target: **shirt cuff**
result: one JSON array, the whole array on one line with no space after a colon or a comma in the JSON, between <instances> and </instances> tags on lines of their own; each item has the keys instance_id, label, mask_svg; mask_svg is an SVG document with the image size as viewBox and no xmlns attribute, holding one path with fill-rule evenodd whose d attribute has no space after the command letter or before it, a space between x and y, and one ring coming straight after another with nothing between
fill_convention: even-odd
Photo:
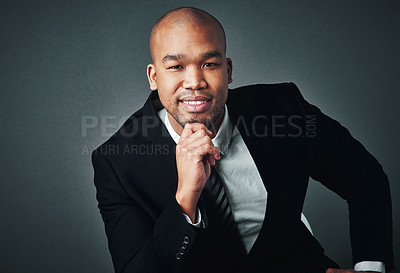
<instances>
[{"instance_id":1,"label":"shirt cuff","mask_svg":"<svg viewBox=\"0 0 400 273\"><path fill-rule=\"evenodd\" d=\"M200 208L197 208L196 219L195 218L195 223L192 223L192 222L189 216L184 213L183 214L183 215L188 223L194 226L199 228L201 226L202 216L201 218L201 213L199 209Z\"/></svg>"},{"instance_id":2,"label":"shirt cuff","mask_svg":"<svg viewBox=\"0 0 400 273\"><path fill-rule=\"evenodd\" d=\"M363 261L356 264L355 263L354 270L357 271L373 271L385 273L385 265L383 262L375 261Z\"/></svg>"}]
</instances>

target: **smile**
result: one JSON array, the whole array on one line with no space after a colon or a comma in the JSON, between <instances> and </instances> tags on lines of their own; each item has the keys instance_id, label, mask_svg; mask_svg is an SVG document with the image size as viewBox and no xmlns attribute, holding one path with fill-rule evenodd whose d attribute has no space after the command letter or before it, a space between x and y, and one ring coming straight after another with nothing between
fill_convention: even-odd
<instances>
[{"instance_id":1,"label":"smile","mask_svg":"<svg viewBox=\"0 0 400 273\"><path fill-rule=\"evenodd\" d=\"M199 105L207 102L205 101L182 101L183 103L191 105Z\"/></svg>"},{"instance_id":2,"label":"smile","mask_svg":"<svg viewBox=\"0 0 400 273\"><path fill-rule=\"evenodd\" d=\"M181 98L183 99L179 101L181 106L188 112L197 113L203 112L209 108L211 103L210 104L210 99L203 97L184 97L186 98Z\"/></svg>"}]
</instances>

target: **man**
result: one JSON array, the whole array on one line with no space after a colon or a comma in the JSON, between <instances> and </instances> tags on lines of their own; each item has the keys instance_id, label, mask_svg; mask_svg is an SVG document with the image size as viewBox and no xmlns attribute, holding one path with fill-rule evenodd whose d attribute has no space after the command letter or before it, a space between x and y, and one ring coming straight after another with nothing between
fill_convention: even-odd
<instances>
[{"instance_id":1,"label":"man","mask_svg":"<svg viewBox=\"0 0 400 273\"><path fill-rule=\"evenodd\" d=\"M92 154L99 207L104 221L115 272L355 272L341 270L337 264L324 255L323 249L306 227L307 222L301 213L309 177L316 179L345 199L349 205L352 246L355 270L381 272L393 269L391 202L387 178L378 162L340 124L321 113L318 108L306 102L294 84L257 85L228 90L228 84L232 82L232 60L225 57L226 45L224 30L218 21L206 12L193 8L180 8L167 13L154 25L150 39L150 48L153 64L148 65L147 74L152 92L144 107L130 117L117 133ZM118 153L106 153L111 148Z\"/></svg>"}]
</instances>

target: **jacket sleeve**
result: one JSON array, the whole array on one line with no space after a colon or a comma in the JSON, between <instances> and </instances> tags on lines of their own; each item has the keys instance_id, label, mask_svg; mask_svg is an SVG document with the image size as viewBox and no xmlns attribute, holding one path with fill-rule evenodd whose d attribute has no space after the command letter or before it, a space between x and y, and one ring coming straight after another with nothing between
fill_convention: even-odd
<instances>
[{"instance_id":1,"label":"jacket sleeve","mask_svg":"<svg viewBox=\"0 0 400 273\"><path fill-rule=\"evenodd\" d=\"M374 157L364 148L362 144L352 137L348 130L335 120L325 115L316 107L306 102L295 85L293 83L292 87L305 114L315 118L316 134L312 141L312 161L310 176L330 189L346 200L348 204L350 224L350 233L354 264L363 261L381 261L385 263L387 272L394 269L393 261L392 230L392 212L391 197L388 179L382 167Z\"/></svg>"},{"instance_id":2,"label":"jacket sleeve","mask_svg":"<svg viewBox=\"0 0 400 273\"><path fill-rule=\"evenodd\" d=\"M195 239L196 231L183 217L182 211L175 198L171 198L160 215L156 218L148 213L133 199L129 196L120 182L108 158L95 150L92 154L92 162L94 170L94 181L97 192L96 196L101 215L104 222L108 243L114 266L115 272L120 273L180 272L189 254Z\"/></svg>"}]
</instances>

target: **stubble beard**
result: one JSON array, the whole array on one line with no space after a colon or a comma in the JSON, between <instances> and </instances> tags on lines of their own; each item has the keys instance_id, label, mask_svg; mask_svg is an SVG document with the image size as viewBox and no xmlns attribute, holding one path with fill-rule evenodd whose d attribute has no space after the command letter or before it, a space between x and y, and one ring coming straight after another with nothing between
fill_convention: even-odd
<instances>
[{"instance_id":1,"label":"stubble beard","mask_svg":"<svg viewBox=\"0 0 400 273\"><path fill-rule=\"evenodd\" d=\"M184 128L184 126L188 123L199 123L203 124L211 131L215 132L217 128L216 127L216 122L220 114L223 110L223 106L221 109L213 109L208 118L198 118L194 117L190 118L186 118L178 111L173 112L175 113L170 113L173 118Z\"/></svg>"}]
</instances>

